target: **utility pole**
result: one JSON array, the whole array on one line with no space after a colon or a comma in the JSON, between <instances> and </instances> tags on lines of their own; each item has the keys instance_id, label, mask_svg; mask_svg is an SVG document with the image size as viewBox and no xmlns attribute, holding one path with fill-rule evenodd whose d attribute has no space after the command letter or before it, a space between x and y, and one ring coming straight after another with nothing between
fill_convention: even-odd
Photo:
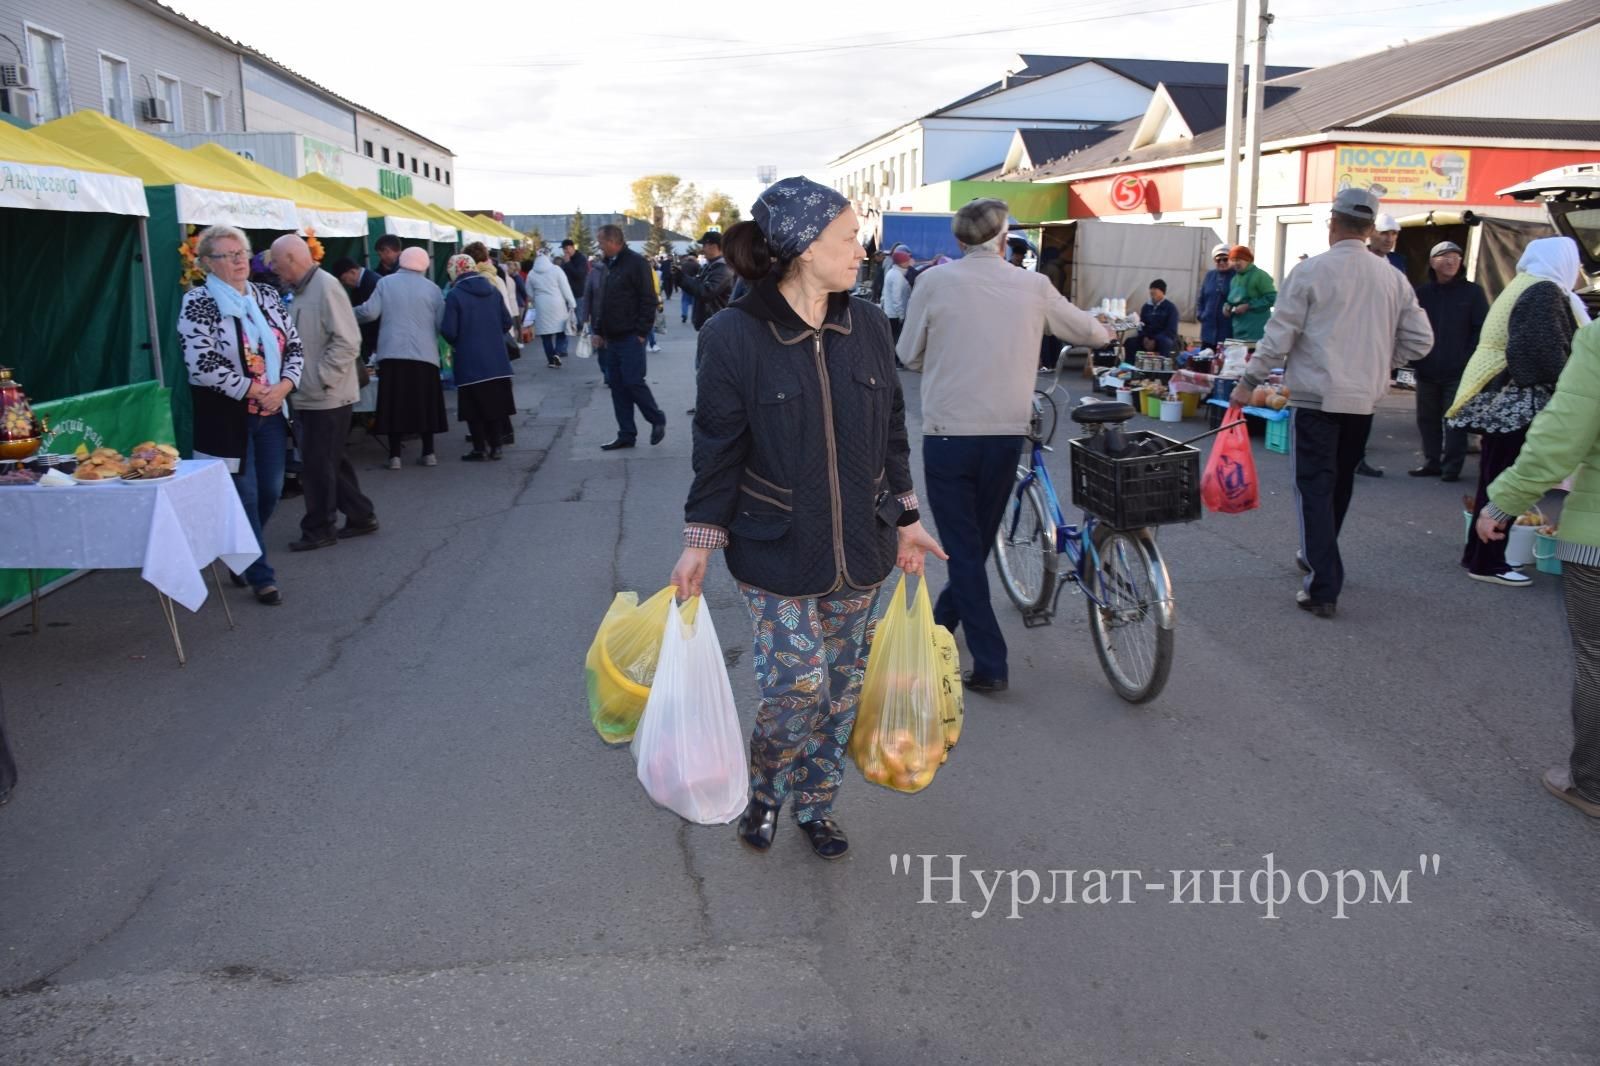
<instances>
[{"instance_id":1,"label":"utility pole","mask_svg":"<svg viewBox=\"0 0 1600 1066\"><path fill-rule=\"evenodd\" d=\"M1257 240L1261 137L1260 116L1264 102L1264 83L1266 79L1266 45L1269 28L1274 18L1268 9L1269 0L1258 0L1259 4L1255 50L1250 73L1246 121L1245 151L1247 174L1244 197L1244 233L1243 242L1253 248Z\"/></svg>"},{"instance_id":2,"label":"utility pole","mask_svg":"<svg viewBox=\"0 0 1600 1066\"><path fill-rule=\"evenodd\" d=\"M1243 85L1246 38L1246 7L1248 0L1236 0L1236 31L1234 48L1230 63L1226 97L1225 144L1223 160L1224 179L1226 188L1224 209L1221 218L1223 240L1230 245L1237 243L1239 197L1240 117L1243 110Z\"/></svg>"}]
</instances>

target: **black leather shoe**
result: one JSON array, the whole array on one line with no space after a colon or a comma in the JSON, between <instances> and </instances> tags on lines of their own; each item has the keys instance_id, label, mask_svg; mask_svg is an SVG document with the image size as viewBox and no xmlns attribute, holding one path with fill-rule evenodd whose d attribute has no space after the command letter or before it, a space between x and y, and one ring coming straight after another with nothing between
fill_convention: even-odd
<instances>
[{"instance_id":1,"label":"black leather shoe","mask_svg":"<svg viewBox=\"0 0 1600 1066\"><path fill-rule=\"evenodd\" d=\"M490 450L487 457L492 461L500 461L504 458L500 447L495 447Z\"/></svg>"},{"instance_id":2,"label":"black leather shoe","mask_svg":"<svg viewBox=\"0 0 1600 1066\"><path fill-rule=\"evenodd\" d=\"M248 581L243 575L230 572L229 576L232 583L235 587L242 588L248 587Z\"/></svg>"},{"instance_id":3,"label":"black leather shoe","mask_svg":"<svg viewBox=\"0 0 1600 1066\"><path fill-rule=\"evenodd\" d=\"M339 529L337 535L341 539L348 539L377 532L379 528L378 520L374 518L367 522L359 524L353 524L347 521L344 526Z\"/></svg>"},{"instance_id":4,"label":"black leather shoe","mask_svg":"<svg viewBox=\"0 0 1600 1066\"><path fill-rule=\"evenodd\" d=\"M1440 482L1449 483L1454 483L1461 481L1461 473L1458 471L1445 471L1440 474Z\"/></svg>"},{"instance_id":5,"label":"black leather shoe","mask_svg":"<svg viewBox=\"0 0 1600 1066\"><path fill-rule=\"evenodd\" d=\"M1356 469L1356 474L1368 477L1380 478L1385 476L1385 471L1381 468L1377 468L1369 464L1363 459Z\"/></svg>"},{"instance_id":6,"label":"black leather shoe","mask_svg":"<svg viewBox=\"0 0 1600 1066\"><path fill-rule=\"evenodd\" d=\"M487 457L482 451L474 450L461 456L461 460L467 462L481 462L486 461Z\"/></svg>"},{"instance_id":7,"label":"black leather shoe","mask_svg":"<svg viewBox=\"0 0 1600 1066\"><path fill-rule=\"evenodd\" d=\"M334 546L338 543L337 536L331 536L316 538L302 536L301 538L289 544L289 549L293 552L304 552Z\"/></svg>"},{"instance_id":8,"label":"black leather shoe","mask_svg":"<svg viewBox=\"0 0 1600 1066\"><path fill-rule=\"evenodd\" d=\"M653 426L650 437L650 445L658 445L664 438L666 430L666 424L664 421Z\"/></svg>"},{"instance_id":9,"label":"black leather shoe","mask_svg":"<svg viewBox=\"0 0 1600 1066\"><path fill-rule=\"evenodd\" d=\"M617 438L601 446L601 450L606 451L634 448L637 443L633 440L628 440Z\"/></svg>"},{"instance_id":10,"label":"black leather shoe","mask_svg":"<svg viewBox=\"0 0 1600 1066\"><path fill-rule=\"evenodd\" d=\"M776 829L778 809L767 805L753 798L737 823L737 834L742 843L759 852L765 852L771 847Z\"/></svg>"},{"instance_id":11,"label":"black leather shoe","mask_svg":"<svg viewBox=\"0 0 1600 1066\"><path fill-rule=\"evenodd\" d=\"M281 605L283 601L281 593L273 584L254 589L255 600L264 605L275 606Z\"/></svg>"},{"instance_id":12,"label":"black leather shoe","mask_svg":"<svg viewBox=\"0 0 1600 1066\"><path fill-rule=\"evenodd\" d=\"M1007 691L1009 686L1008 680L982 677L973 672L969 672L963 675L963 686L968 691L983 694L994 694Z\"/></svg>"},{"instance_id":13,"label":"black leather shoe","mask_svg":"<svg viewBox=\"0 0 1600 1066\"><path fill-rule=\"evenodd\" d=\"M819 819L800 824L814 851L819 857L828 860L838 859L844 856L848 849L848 841L842 829L831 819Z\"/></svg>"},{"instance_id":14,"label":"black leather shoe","mask_svg":"<svg viewBox=\"0 0 1600 1066\"><path fill-rule=\"evenodd\" d=\"M1416 478L1437 477L1441 477L1443 473L1440 467L1429 464L1425 464L1424 466L1406 471L1408 476Z\"/></svg>"}]
</instances>

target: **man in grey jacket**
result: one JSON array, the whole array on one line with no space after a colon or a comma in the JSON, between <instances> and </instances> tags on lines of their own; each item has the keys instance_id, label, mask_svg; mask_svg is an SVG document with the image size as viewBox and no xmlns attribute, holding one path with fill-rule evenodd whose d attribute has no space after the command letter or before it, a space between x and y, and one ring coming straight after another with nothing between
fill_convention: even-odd
<instances>
[{"instance_id":1,"label":"man in grey jacket","mask_svg":"<svg viewBox=\"0 0 1600 1066\"><path fill-rule=\"evenodd\" d=\"M1389 389L1392 369L1424 356L1432 347L1433 331L1406 276L1366 250L1365 242L1378 215L1379 199L1369 191L1351 188L1338 193L1329 226L1329 249L1299 264L1284 282L1263 336L1233 394L1233 403L1248 403L1251 392L1277 368L1284 367L1293 413L1294 473L1301 518L1301 549L1298 561L1307 576L1297 598L1299 606L1320 618L1333 618L1345 574L1337 542L1353 493L1354 477L1364 455L1376 406Z\"/></svg>"},{"instance_id":2,"label":"man in grey jacket","mask_svg":"<svg viewBox=\"0 0 1600 1066\"><path fill-rule=\"evenodd\" d=\"M1108 329L1069 302L1044 274L1014 269L1001 257L1010 211L1004 200L980 199L963 206L951 222L954 235L963 247L964 257L920 274L909 300L896 351L907 368L924 372L921 389L926 497L949 557L949 582L934 606L935 621L951 630L964 623L974 666L965 683L972 692L995 693L1008 688L1007 648L991 604L985 566L1005 511L1031 415L1042 334L1047 332L1067 343L1099 348L1112 342Z\"/></svg>"},{"instance_id":3,"label":"man in grey jacket","mask_svg":"<svg viewBox=\"0 0 1600 1066\"><path fill-rule=\"evenodd\" d=\"M378 530L373 504L362 492L356 474L344 451L354 405L359 395L357 363L362 339L351 304L339 280L316 265L303 238L287 234L272 244L273 268L291 292L290 314L304 349L303 377L292 402L302 466L300 477L306 507L301 538L288 546L297 552L337 545L338 538L358 536ZM337 525L338 512L344 512L347 522L341 530Z\"/></svg>"}]
</instances>

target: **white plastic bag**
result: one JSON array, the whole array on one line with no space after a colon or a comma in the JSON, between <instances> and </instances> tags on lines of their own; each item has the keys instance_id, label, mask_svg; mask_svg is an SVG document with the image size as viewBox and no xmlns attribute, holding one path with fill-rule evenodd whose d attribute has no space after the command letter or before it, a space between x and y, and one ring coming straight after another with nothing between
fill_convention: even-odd
<instances>
[{"instance_id":1,"label":"white plastic bag","mask_svg":"<svg viewBox=\"0 0 1600 1066\"><path fill-rule=\"evenodd\" d=\"M573 344L573 351L577 358L584 359L590 358L592 354L592 348L591 335L587 330L578 334Z\"/></svg>"},{"instance_id":2,"label":"white plastic bag","mask_svg":"<svg viewBox=\"0 0 1600 1066\"><path fill-rule=\"evenodd\" d=\"M637 777L652 800L690 821L702 824L726 824L740 815L749 801L749 760L721 649L707 605L701 600L690 632L676 610L668 611L660 654L645 710L630 747L637 764Z\"/></svg>"}]
</instances>

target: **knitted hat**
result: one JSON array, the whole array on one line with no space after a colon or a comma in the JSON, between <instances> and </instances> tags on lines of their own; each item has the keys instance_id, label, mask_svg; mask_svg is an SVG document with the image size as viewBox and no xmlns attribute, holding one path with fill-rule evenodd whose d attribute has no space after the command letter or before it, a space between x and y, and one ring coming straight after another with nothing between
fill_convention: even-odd
<instances>
[{"instance_id":1,"label":"knitted hat","mask_svg":"<svg viewBox=\"0 0 1600 1066\"><path fill-rule=\"evenodd\" d=\"M1229 251L1230 258L1244 260L1254 263L1254 255L1250 248L1241 244L1232 247Z\"/></svg>"}]
</instances>

